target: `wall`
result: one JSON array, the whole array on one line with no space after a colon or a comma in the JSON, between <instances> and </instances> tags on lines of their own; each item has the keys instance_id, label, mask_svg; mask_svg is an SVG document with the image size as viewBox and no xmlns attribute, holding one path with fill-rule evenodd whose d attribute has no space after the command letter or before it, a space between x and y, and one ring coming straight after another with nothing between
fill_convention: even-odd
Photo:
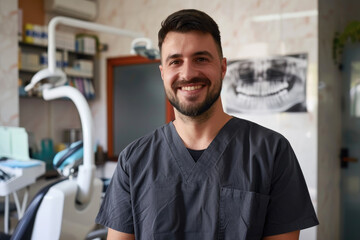
<instances>
[{"instance_id":1,"label":"wall","mask_svg":"<svg viewBox=\"0 0 360 240\"><path fill-rule=\"evenodd\" d=\"M341 111L340 106L341 100L340 98L341 88L339 79L341 78L339 72L332 59L332 41L335 31L340 29L341 16L344 16L343 7L344 1L337 0L333 1L319 0L319 7L320 11L319 18L319 80L322 87L319 91L319 105L318 114L319 118L318 131L319 135L318 146L318 176L319 205L318 214L321 221L318 234L320 239L339 239L340 235L340 194L339 189L340 173L339 158L341 139Z\"/></svg>"},{"instance_id":2,"label":"wall","mask_svg":"<svg viewBox=\"0 0 360 240\"><path fill-rule=\"evenodd\" d=\"M18 60L17 29L18 24L17 5L17 0L0 0L0 76L0 125L5 126L19 126L19 118L18 87L18 71L17 64Z\"/></svg>"},{"instance_id":3,"label":"wall","mask_svg":"<svg viewBox=\"0 0 360 240\"><path fill-rule=\"evenodd\" d=\"M303 53L308 53L307 97L308 113L288 113L261 115L240 115L240 117L252 120L282 133L289 139L298 157L310 191L313 202L316 208L321 207L318 203L318 169L317 165L318 153L317 147L318 143L318 60L318 19L317 12L318 8L316 0L293 1L287 0L267 0L259 1L237 0L217 0L213 1L201 0L197 1L187 0L179 2L162 0L156 1L139 0L129 1L119 1L103 0L100 6L100 14L97 22L113 26L142 32L157 44L157 32L163 19L171 13L182 8L195 8L205 11L217 21L221 30L224 56L231 60L249 57L257 57L282 54ZM102 55L100 70L101 81L100 96L92 105L96 127L96 136L106 145L106 85L105 58L110 57L129 54L131 39L108 35L101 35L102 41L108 43L110 47L109 51ZM311 12L312 16L298 18L257 22L253 21L253 17L274 14L301 12ZM316 238L316 228L312 228L301 233L301 238L309 240Z\"/></svg>"},{"instance_id":4,"label":"wall","mask_svg":"<svg viewBox=\"0 0 360 240\"><path fill-rule=\"evenodd\" d=\"M342 102L341 91L344 80L343 75L335 64L332 58L332 42L335 32L341 32L350 21L356 20L360 20L358 13L360 6L360 2L356 0L333 0L329 1L325 0L319 0L319 6L320 11L319 18L319 81L323 87L319 91L319 118L318 131L319 135L318 148L318 169L319 203L321 207L318 212L319 216L322 220L318 234L320 239L340 239L341 225L342 221L341 217L340 201L341 197L340 192L340 179L341 173L339 159L341 144L341 126Z\"/></svg>"},{"instance_id":5,"label":"wall","mask_svg":"<svg viewBox=\"0 0 360 240\"><path fill-rule=\"evenodd\" d=\"M64 130L66 129L73 128L80 129L81 127L79 114L73 102L69 100L58 100L46 101L41 98L20 98L19 102L20 126L26 128L29 134L31 134L36 142L39 151L41 147L41 141L47 138L51 138L55 145L64 141Z\"/></svg>"}]
</instances>

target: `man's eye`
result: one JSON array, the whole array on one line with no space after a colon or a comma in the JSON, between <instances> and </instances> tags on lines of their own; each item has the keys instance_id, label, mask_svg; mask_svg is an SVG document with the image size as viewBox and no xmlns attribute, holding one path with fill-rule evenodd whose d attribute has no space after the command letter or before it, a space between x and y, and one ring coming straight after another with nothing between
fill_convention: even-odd
<instances>
[{"instance_id":1,"label":"man's eye","mask_svg":"<svg viewBox=\"0 0 360 240\"><path fill-rule=\"evenodd\" d=\"M170 62L169 65L175 65L180 63L180 61L178 60L174 60Z\"/></svg>"},{"instance_id":2,"label":"man's eye","mask_svg":"<svg viewBox=\"0 0 360 240\"><path fill-rule=\"evenodd\" d=\"M200 58L195 59L199 62L206 62L207 60L207 58L200 57Z\"/></svg>"}]
</instances>

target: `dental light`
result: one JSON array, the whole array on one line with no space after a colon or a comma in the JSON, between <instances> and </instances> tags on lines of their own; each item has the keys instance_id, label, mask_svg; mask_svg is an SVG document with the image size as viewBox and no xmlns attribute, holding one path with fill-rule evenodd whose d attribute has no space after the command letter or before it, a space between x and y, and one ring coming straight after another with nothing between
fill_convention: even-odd
<instances>
[{"instance_id":1,"label":"dental light","mask_svg":"<svg viewBox=\"0 0 360 240\"><path fill-rule=\"evenodd\" d=\"M153 48L152 47L152 41L148 38L137 38L133 40L131 44L131 54L137 54L145 57L151 59L155 59L159 58L159 51Z\"/></svg>"},{"instance_id":2,"label":"dental light","mask_svg":"<svg viewBox=\"0 0 360 240\"><path fill-rule=\"evenodd\" d=\"M158 56L158 52L151 48L151 43L150 39L145 38L139 33L103 25L65 17L55 17L49 22L48 33L48 68L41 70L34 75L30 83L25 87L25 91L28 91L35 87L35 85L40 84L43 94L44 100L49 100L66 97L73 101L79 113L82 126L84 154L83 159L83 165L80 165L77 180L78 190L76 200L82 204L87 203L90 199L95 171L93 147L94 147L93 131L92 127L93 125L91 113L89 106L84 96L77 89L70 86L63 86L67 81L66 74L60 69L56 68L55 49L55 36L56 26L59 24L95 31L113 34L133 38L135 38L131 46L132 48L131 53L136 53L150 58L154 58Z\"/></svg>"}]
</instances>

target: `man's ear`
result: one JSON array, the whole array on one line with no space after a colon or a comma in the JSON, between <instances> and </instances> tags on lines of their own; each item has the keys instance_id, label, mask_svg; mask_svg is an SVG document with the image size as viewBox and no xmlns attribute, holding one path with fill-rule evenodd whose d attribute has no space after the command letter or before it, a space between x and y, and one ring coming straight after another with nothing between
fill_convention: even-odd
<instances>
[{"instance_id":1,"label":"man's ear","mask_svg":"<svg viewBox=\"0 0 360 240\"><path fill-rule=\"evenodd\" d=\"M160 63L159 67L161 75L161 77L164 81L163 72L163 67Z\"/></svg>"},{"instance_id":2,"label":"man's ear","mask_svg":"<svg viewBox=\"0 0 360 240\"><path fill-rule=\"evenodd\" d=\"M222 58L221 63L222 78L223 79L224 79L227 69L227 60L226 58Z\"/></svg>"}]
</instances>

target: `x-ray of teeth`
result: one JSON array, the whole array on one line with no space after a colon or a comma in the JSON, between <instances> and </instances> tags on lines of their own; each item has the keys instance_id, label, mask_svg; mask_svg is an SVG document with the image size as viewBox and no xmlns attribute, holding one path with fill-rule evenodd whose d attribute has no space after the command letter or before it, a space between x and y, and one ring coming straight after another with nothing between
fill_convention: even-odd
<instances>
[{"instance_id":1,"label":"x-ray of teeth","mask_svg":"<svg viewBox=\"0 0 360 240\"><path fill-rule=\"evenodd\" d=\"M307 54L299 54L297 55L279 56L257 59L250 59L233 61L228 64L227 72L223 82L223 86L221 95L223 100L223 104L226 112L230 113L259 113L282 112L286 111L291 112L306 112L306 86L307 64Z\"/></svg>"}]
</instances>

